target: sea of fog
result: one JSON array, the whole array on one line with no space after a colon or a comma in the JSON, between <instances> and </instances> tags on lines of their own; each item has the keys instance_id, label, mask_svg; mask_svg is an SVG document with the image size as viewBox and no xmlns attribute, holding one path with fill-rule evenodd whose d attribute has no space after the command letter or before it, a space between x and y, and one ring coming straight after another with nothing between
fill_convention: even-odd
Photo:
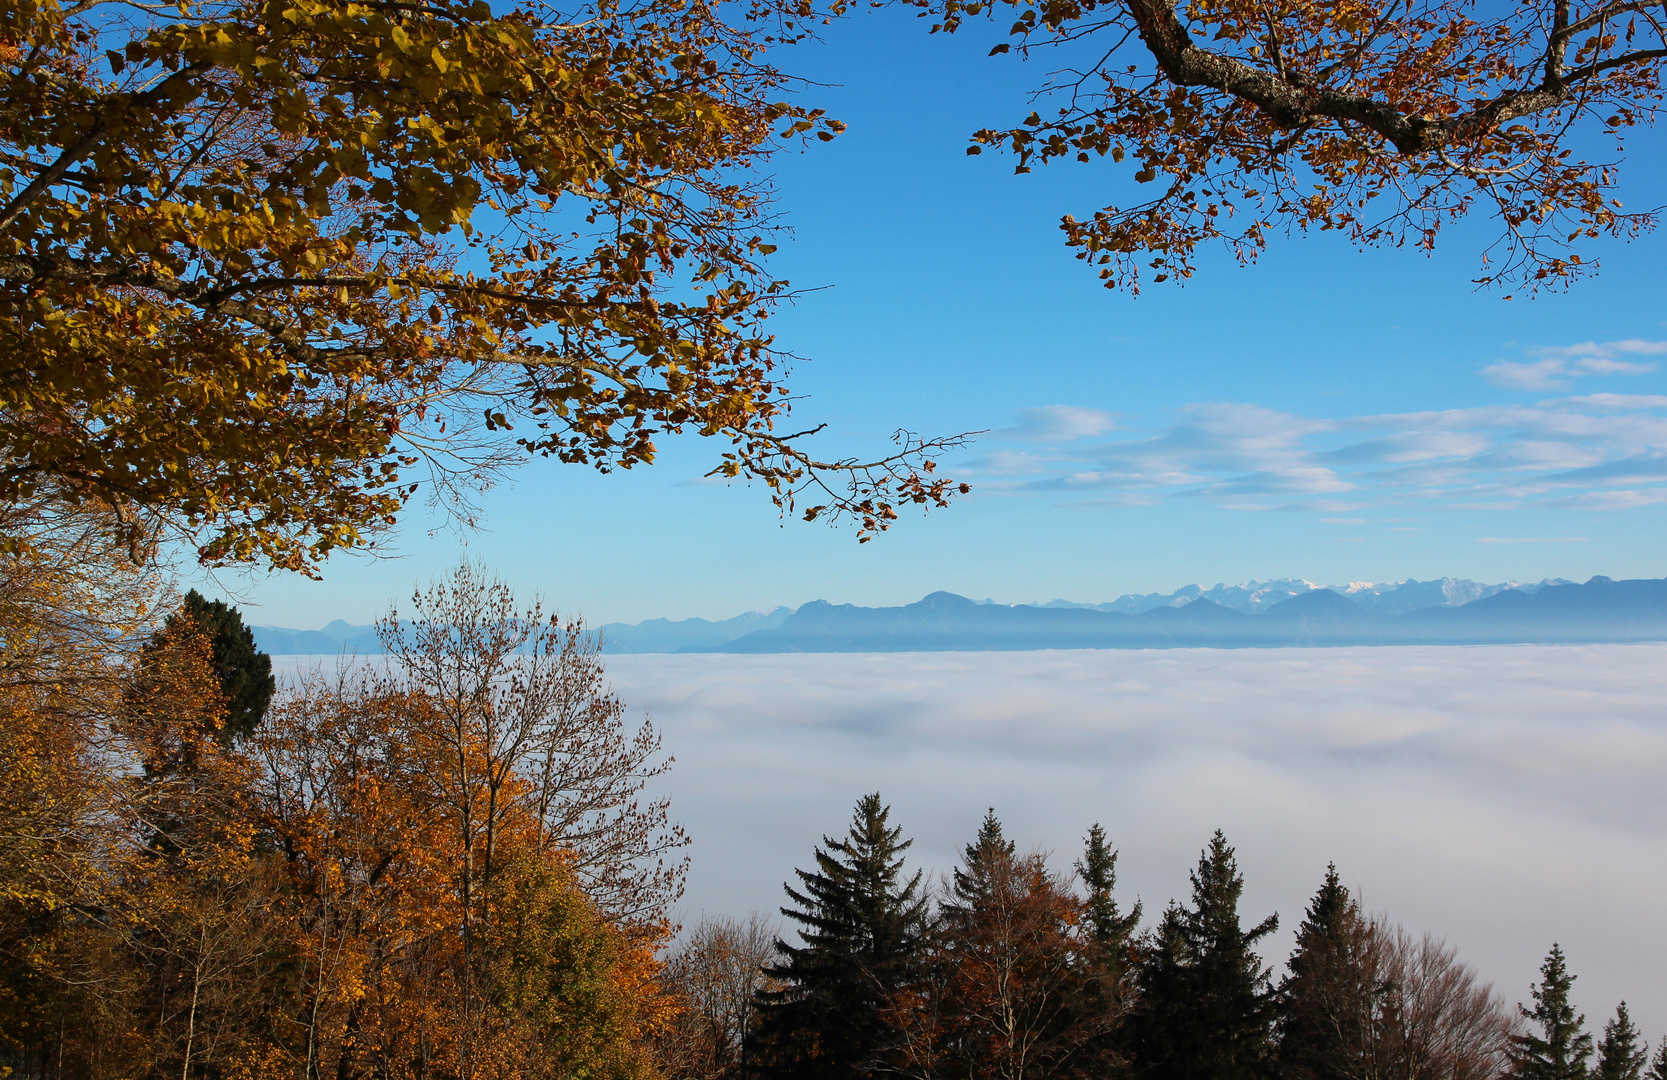
<instances>
[{"instance_id":1,"label":"sea of fog","mask_svg":"<svg viewBox=\"0 0 1667 1080\"><path fill-rule=\"evenodd\" d=\"M1189 871L1213 829L1225 829L1247 880L1242 909L1248 923L1276 910L1282 929L1266 954L1282 960L1307 900L1331 861L1371 909L1444 937L1510 1001L1524 1000L1548 946L1561 941L1578 978L1575 998L1596 1027L1622 997L1652 1040L1667 1032L1667 643L1636 645L765 655L610 655L608 674L635 716L650 714L676 764L661 786L695 842L683 917L776 909L795 867L807 866L819 837L843 832L856 797L878 789L914 844L911 861L930 874L948 869L991 806L1020 845L1044 848L1067 870L1090 823L1101 821L1120 849L1120 894L1144 902L1149 925L1170 898L1187 896Z\"/></svg>"}]
</instances>

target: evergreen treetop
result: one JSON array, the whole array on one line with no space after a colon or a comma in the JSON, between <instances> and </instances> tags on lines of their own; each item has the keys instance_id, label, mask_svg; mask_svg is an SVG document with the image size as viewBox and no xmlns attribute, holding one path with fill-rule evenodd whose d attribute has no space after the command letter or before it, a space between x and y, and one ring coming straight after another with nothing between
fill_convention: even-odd
<instances>
[{"instance_id":1,"label":"evergreen treetop","mask_svg":"<svg viewBox=\"0 0 1667 1080\"><path fill-rule=\"evenodd\" d=\"M1143 907L1138 901L1126 915L1121 912L1115 898L1117 850L1110 846L1103 828L1098 822L1089 828L1083 858L1074 865L1086 891L1085 916L1091 938L1102 949L1115 949L1130 937L1139 923Z\"/></svg>"},{"instance_id":2,"label":"evergreen treetop","mask_svg":"<svg viewBox=\"0 0 1667 1080\"><path fill-rule=\"evenodd\" d=\"M1277 929L1277 915L1270 916L1248 930L1241 925L1238 908L1243 887L1234 852L1218 829L1192 874L1192 907L1170 904L1156 933L1149 938L1139 974L1142 1003L1134 1021L1133 1050L1137 1075L1155 1080L1260 1080L1272 1073L1278 998L1270 983L1271 976L1254 950L1256 943Z\"/></svg>"},{"instance_id":3,"label":"evergreen treetop","mask_svg":"<svg viewBox=\"0 0 1667 1080\"><path fill-rule=\"evenodd\" d=\"M892 993L918 975L927 927L927 902L918 872L904 880L904 852L913 844L889 823L889 810L876 792L858 801L846 839L825 837L814 853L815 871L795 870L802 888L783 885L794 906L780 908L782 914L798 925L802 945L775 942L779 961L765 970L782 988L760 995L760 1028L756 1058L765 1072L785 1076L844 1080L872 1076L893 1034L883 1012Z\"/></svg>"},{"instance_id":4,"label":"evergreen treetop","mask_svg":"<svg viewBox=\"0 0 1667 1080\"><path fill-rule=\"evenodd\" d=\"M1667 1037L1664 1037L1656 1053L1646 1074L1647 1080L1667 1080Z\"/></svg>"},{"instance_id":5,"label":"evergreen treetop","mask_svg":"<svg viewBox=\"0 0 1667 1080\"><path fill-rule=\"evenodd\" d=\"M237 609L221 601L209 601L194 589L187 593L180 613L169 617L169 622L184 617L193 618L209 636L212 644L212 663L226 701L226 723L217 736L225 744L248 737L262 720L276 689L270 657L257 648L251 631Z\"/></svg>"},{"instance_id":6,"label":"evergreen treetop","mask_svg":"<svg viewBox=\"0 0 1667 1080\"><path fill-rule=\"evenodd\" d=\"M1512 1037L1514 1056L1514 1076L1519 1080L1587 1080L1586 1063L1593 1051L1593 1037L1584 1030L1584 1016L1577 1013L1568 998L1575 976L1568 973L1565 956L1555 943L1541 967L1542 980L1531 992L1536 1006L1531 1010L1519 1004L1520 1015L1538 1030Z\"/></svg>"},{"instance_id":7,"label":"evergreen treetop","mask_svg":"<svg viewBox=\"0 0 1667 1080\"><path fill-rule=\"evenodd\" d=\"M951 918L964 914L978 906L980 900L988 898L995 883L1012 865L1016 857L1016 845L1005 837L1000 823L991 807L982 822L975 841L964 848L963 865L953 869L949 888L956 902L946 902L943 906L944 915Z\"/></svg>"},{"instance_id":8,"label":"evergreen treetop","mask_svg":"<svg viewBox=\"0 0 1667 1080\"><path fill-rule=\"evenodd\" d=\"M1358 1039L1362 1018L1379 989L1361 968L1354 943L1362 927L1358 904L1341 882L1334 863L1329 865L1323 882L1312 899L1297 932L1295 950L1287 963L1288 973L1280 985L1279 1072L1286 1080L1342 1080L1355 1073L1347 1059L1346 1046Z\"/></svg>"},{"instance_id":9,"label":"evergreen treetop","mask_svg":"<svg viewBox=\"0 0 1667 1080\"><path fill-rule=\"evenodd\" d=\"M1602 1038L1597 1048L1598 1062L1592 1073L1592 1080L1640 1080L1649 1059L1649 1046L1631 1020L1625 1001L1618 1005L1615 1017L1605 1024Z\"/></svg>"}]
</instances>

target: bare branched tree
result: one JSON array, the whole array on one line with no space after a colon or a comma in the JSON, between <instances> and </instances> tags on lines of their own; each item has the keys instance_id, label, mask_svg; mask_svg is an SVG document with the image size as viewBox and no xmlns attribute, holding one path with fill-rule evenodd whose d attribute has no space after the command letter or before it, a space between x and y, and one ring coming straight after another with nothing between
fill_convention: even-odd
<instances>
[{"instance_id":1,"label":"bare branched tree","mask_svg":"<svg viewBox=\"0 0 1667 1080\"><path fill-rule=\"evenodd\" d=\"M598 639L579 618L563 620L536 600L522 606L508 584L466 561L448 576L413 594L414 619L402 622L396 609L378 624L378 633L392 663L383 692L409 694L428 703L417 720L420 737L437 739L451 751L453 804L467 838L465 877L490 878L501 821L530 808L538 821L540 849L561 848L587 891L610 917L625 922L658 922L681 894L687 861L676 853L689 842L683 830L669 821L669 800L645 796L646 785L667 771L673 760L662 755L660 736L647 718L633 730L625 722L625 706L607 686Z\"/></svg>"},{"instance_id":2,"label":"bare branched tree","mask_svg":"<svg viewBox=\"0 0 1667 1080\"><path fill-rule=\"evenodd\" d=\"M1302 1002L1331 1052L1329 1061L1315 1063L1328 1075L1354 1080L1490 1080L1506 1073L1512 1020L1501 998L1466 965L1458 961L1455 948L1427 933L1417 938L1382 915L1367 918L1351 900L1337 939L1313 946L1320 954L1311 959L1317 982Z\"/></svg>"},{"instance_id":3,"label":"bare branched tree","mask_svg":"<svg viewBox=\"0 0 1667 1080\"><path fill-rule=\"evenodd\" d=\"M682 1008L665 1041L662 1064L668 1075L679 1080L710 1080L735 1074L747 1066L747 1041L753 1025L758 992L777 988L777 983L763 969L775 959L774 942L781 932L773 920L755 911L744 920L725 916L704 916L667 957L661 978Z\"/></svg>"}]
</instances>

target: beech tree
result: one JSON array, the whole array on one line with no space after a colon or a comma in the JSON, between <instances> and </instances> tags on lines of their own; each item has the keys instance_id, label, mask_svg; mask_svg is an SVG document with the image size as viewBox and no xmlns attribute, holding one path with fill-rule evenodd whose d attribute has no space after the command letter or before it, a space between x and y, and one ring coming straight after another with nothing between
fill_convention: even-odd
<instances>
[{"instance_id":1,"label":"beech tree","mask_svg":"<svg viewBox=\"0 0 1667 1080\"><path fill-rule=\"evenodd\" d=\"M1095 960L1097 941L1085 917L1087 904L1048 868L1041 853L1018 855L991 811L951 878L940 911L934 958L936 1048L929 1061L937 1068L917 1070L921 1074L1002 1080L1103 1075L1109 1057L1097 1043L1123 1019L1123 1001L1099 993Z\"/></svg>"},{"instance_id":2,"label":"beech tree","mask_svg":"<svg viewBox=\"0 0 1667 1080\"><path fill-rule=\"evenodd\" d=\"M402 620L396 607L376 625L392 674L367 688L374 695L409 702L404 735L446 766L429 772L436 800L457 818L464 869L464 892L488 882L499 859L497 849L504 828L532 823L538 849L557 853L609 916L626 922L660 923L681 893L688 860L678 855L689 839L669 818L667 798L643 798L644 787L671 767L651 721L627 725L624 705L608 688L597 639L580 619L563 620L536 600L522 604L506 582L465 560L453 572L412 595L413 618Z\"/></svg>"},{"instance_id":3,"label":"beech tree","mask_svg":"<svg viewBox=\"0 0 1667 1080\"><path fill-rule=\"evenodd\" d=\"M755 911L745 921L725 916L704 916L668 955L660 976L672 997L677 1015L659 1040L661 1067L672 1080L712 1080L745 1072L760 996L780 987L764 971L774 957L777 933L772 921Z\"/></svg>"},{"instance_id":4,"label":"beech tree","mask_svg":"<svg viewBox=\"0 0 1667 1080\"><path fill-rule=\"evenodd\" d=\"M934 30L959 31L973 15L1015 16L1005 41L990 51L1029 57L1057 51L1038 107L1017 124L977 131L967 152L1003 147L1016 156L1018 173L1057 159L1112 159L1154 193L1061 221L1067 242L1111 286L1137 288L1144 274L1156 282L1192 275L1198 246L1219 241L1242 262L1252 260L1280 232L1339 231L1361 246L1432 248L1443 225L1472 214L1488 214L1500 231L1483 254L1479 283L1564 283L1596 267L1573 248L1600 235L1631 237L1657 224L1654 211L1627 211L1615 197L1625 133L1659 115L1667 30L1657 5L1636 0L1489 2L1482 0L1417 0L1391 5L1355 0L1193 0L904 0L934 16Z\"/></svg>"},{"instance_id":5,"label":"beech tree","mask_svg":"<svg viewBox=\"0 0 1667 1080\"><path fill-rule=\"evenodd\" d=\"M434 495L467 515L468 494L518 454L544 455L608 470L652 462L660 436L686 429L728 443L713 472L763 482L785 510L812 487L804 517L855 515L866 535L887 525L899 503L943 503L953 488L924 465L935 445L901 432L896 455L819 461L782 424L790 405L780 355L760 324L788 287L768 274L769 187L756 169L785 138L832 137L840 126L815 110L775 100L783 80L761 51L794 27L795 13L764 0L734 26L709 5L668 1L489 4L476 0L364 5L342 0L203 0L158 6L101 0L39 0L0 10L0 328L0 501L50 497L109 510L134 542L167 528L191 539L205 562L258 561L301 570L394 524L424 466Z\"/></svg>"}]
</instances>

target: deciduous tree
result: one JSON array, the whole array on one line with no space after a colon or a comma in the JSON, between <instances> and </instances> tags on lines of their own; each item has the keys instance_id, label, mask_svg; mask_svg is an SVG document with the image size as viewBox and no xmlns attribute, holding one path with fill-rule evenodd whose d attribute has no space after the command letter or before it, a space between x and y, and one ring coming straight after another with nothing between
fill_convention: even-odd
<instances>
[{"instance_id":1,"label":"deciduous tree","mask_svg":"<svg viewBox=\"0 0 1667 1080\"><path fill-rule=\"evenodd\" d=\"M998 1080L1103 1075L1107 1057L1096 1044L1121 1021L1121 1012L1099 994L1092 956L1097 942L1084 921L1086 903L1048 868L1041 853L1017 855L992 812L984 821L976 841L965 849L962 865L954 870L939 915L934 957L936 1046L926 1074Z\"/></svg>"},{"instance_id":2,"label":"deciduous tree","mask_svg":"<svg viewBox=\"0 0 1667 1080\"><path fill-rule=\"evenodd\" d=\"M1500 231L1483 258L1480 282L1563 282L1595 268L1574 246L1598 235L1632 236L1656 224L1654 211L1628 212L1615 197L1624 133L1658 115L1667 50L1667 26L1652 5L1635 1L1484 3L1473 0L1421 0L1389 6L1360 2L1201 0L907 0L935 16L934 29L956 31L977 13L1017 16L994 53L1060 53L1038 108L1016 125L978 130L967 152L1003 146L1015 154L1019 173L1056 159L1112 159L1153 192L1062 222L1068 244L1112 287L1191 276L1198 246L1219 241L1242 262L1252 260L1278 232L1337 231L1363 246L1432 248L1443 225L1472 214L1489 214Z\"/></svg>"},{"instance_id":3,"label":"deciduous tree","mask_svg":"<svg viewBox=\"0 0 1667 1080\"><path fill-rule=\"evenodd\" d=\"M714 472L764 482L785 510L808 486L818 493L804 515L856 515L866 533L886 526L900 503L941 503L953 488L920 464L933 445L901 433L896 455L818 462L783 425L789 404L780 355L760 323L787 288L763 269L770 233L769 186L757 169L784 138L832 137L840 125L779 97L783 78L762 55L769 41L797 34L794 11L761 1L752 22L674 0L495 6L476 0L366 6L339 0L204 0L159 8L100 0L30 0L0 11L0 378L0 503L50 497L111 511L130 540L167 528L192 539L205 562L256 560L305 570L333 549L363 544L395 522L424 464L439 499L467 513L467 493L524 452L612 470L653 461L658 437L689 430L729 443Z\"/></svg>"},{"instance_id":4,"label":"deciduous tree","mask_svg":"<svg viewBox=\"0 0 1667 1080\"><path fill-rule=\"evenodd\" d=\"M666 798L642 799L644 787L670 767L655 727L646 718L632 730L625 721L625 706L608 688L598 640L578 618L564 621L536 600L522 605L508 584L467 560L445 577L414 593L412 618L402 620L396 607L377 626L392 672L374 693L414 702L404 734L445 764L431 774L437 797L458 819L468 891L492 876L501 823L531 821L544 850L559 851L593 898L617 920L659 922L680 894L687 862L677 852L688 843L682 828L670 822Z\"/></svg>"},{"instance_id":5,"label":"deciduous tree","mask_svg":"<svg viewBox=\"0 0 1667 1080\"><path fill-rule=\"evenodd\" d=\"M780 987L764 971L774 958L778 932L773 922L756 911L744 920L723 916L703 916L667 957L661 975L678 1011L661 1040L663 1068L672 1080L711 1080L743 1073L747 1067L760 996Z\"/></svg>"}]
</instances>

